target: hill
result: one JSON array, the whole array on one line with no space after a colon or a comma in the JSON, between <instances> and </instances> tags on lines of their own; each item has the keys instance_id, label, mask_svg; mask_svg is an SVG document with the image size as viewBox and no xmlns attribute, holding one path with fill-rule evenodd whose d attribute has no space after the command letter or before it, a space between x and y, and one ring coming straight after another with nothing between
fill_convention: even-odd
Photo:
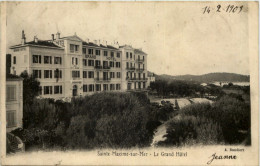
<instances>
[{"instance_id":1,"label":"hill","mask_svg":"<svg viewBox=\"0 0 260 166\"><path fill-rule=\"evenodd\" d=\"M162 75L156 75L156 79L163 80L169 80L167 81L177 80L192 81L209 83L210 82L249 82L250 78L250 76L248 75L244 75L232 73L208 73L210 74L198 75L183 75L173 76L164 74Z\"/></svg>"}]
</instances>

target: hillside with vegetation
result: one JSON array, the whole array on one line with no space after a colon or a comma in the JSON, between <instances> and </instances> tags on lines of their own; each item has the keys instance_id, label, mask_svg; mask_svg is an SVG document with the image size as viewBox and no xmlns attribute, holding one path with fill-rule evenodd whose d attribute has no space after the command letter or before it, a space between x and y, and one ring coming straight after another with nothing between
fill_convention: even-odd
<instances>
[{"instance_id":1,"label":"hillside with vegetation","mask_svg":"<svg viewBox=\"0 0 260 166\"><path fill-rule=\"evenodd\" d=\"M180 75L176 76L168 75L156 75L156 79L159 80L165 80L169 81L176 80L190 81L194 81L202 83L219 82L249 82L250 78L248 75L244 75L231 73L208 73L210 74L198 75Z\"/></svg>"}]
</instances>

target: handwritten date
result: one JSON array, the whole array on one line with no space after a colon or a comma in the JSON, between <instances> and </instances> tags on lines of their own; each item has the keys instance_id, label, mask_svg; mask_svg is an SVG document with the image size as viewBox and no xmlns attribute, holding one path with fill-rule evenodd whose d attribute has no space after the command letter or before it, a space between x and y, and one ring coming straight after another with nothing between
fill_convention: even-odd
<instances>
[{"instance_id":1,"label":"handwritten date","mask_svg":"<svg viewBox=\"0 0 260 166\"><path fill-rule=\"evenodd\" d=\"M203 14L207 14L207 13L209 14L211 12L219 12L234 13L239 13L243 10L244 6L243 5L239 6L233 5L229 5L224 7L220 5L216 5L218 6L215 8L214 8L210 6L205 6L203 9Z\"/></svg>"}]
</instances>

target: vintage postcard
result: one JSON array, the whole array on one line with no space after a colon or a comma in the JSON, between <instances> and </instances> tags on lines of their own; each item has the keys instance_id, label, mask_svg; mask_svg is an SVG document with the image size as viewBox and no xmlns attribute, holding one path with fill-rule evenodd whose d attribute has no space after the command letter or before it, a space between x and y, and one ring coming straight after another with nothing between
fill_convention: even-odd
<instances>
[{"instance_id":1,"label":"vintage postcard","mask_svg":"<svg viewBox=\"0 0 260 166\"><path fill-rule=\"evenodd\" d=\"M212 1L208 2L200 1L167 1L163 2L155 1L107 1L81 2L77 1L49 2L32 1L28 2L14 1L12 2L1 2L1 73L0 77L1 127L1 165L253 165L259 165L259 124L258 17L258 1Z\"/></svg>"}]
</instances>

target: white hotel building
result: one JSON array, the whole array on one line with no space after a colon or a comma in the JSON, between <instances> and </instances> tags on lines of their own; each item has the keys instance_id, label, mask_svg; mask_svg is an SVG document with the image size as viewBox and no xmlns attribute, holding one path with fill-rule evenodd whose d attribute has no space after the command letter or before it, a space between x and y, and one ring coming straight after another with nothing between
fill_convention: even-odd
<instances>
[{"instance_id":1,"label":"white hotel building","mask_svg":"<svg viewBox=\"0 0 260 166\"><path fill-rule=\"evenodd\" d=\"M20 75L25 70L39 80L42 91L40 96L47 98L60 98L78 96L83 96L103 91L122 91L145 90L150 85L147 85L147 54L140 49L136 49L126 45L122 46L116 45L111 46L97 41L94 42L84 41L76 35L65 37L60 37L60 33L57 33L55 38L53 33L51 40L40 40L35 36L33 41L27 42L23 31L22 36L22 44L11 46L12 52L11 68L10 70L12 74Z\"/></svg>"}]
</instances>

